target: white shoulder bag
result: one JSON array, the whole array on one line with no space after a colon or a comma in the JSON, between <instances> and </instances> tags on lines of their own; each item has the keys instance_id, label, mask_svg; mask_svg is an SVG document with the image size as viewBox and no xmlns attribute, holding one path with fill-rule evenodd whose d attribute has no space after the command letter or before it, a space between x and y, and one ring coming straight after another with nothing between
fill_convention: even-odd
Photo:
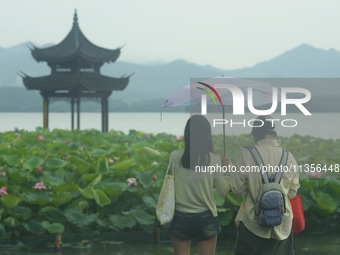
<instances>
[{"instance_id":1,"label":"white shoulder bag","mask_svg":"<svg viewBox=\"0 0 340 255\"><path fill-rule=\"evenodd\" d=\"M166 228L170 226L173 218L174 217L175 207L175 191L174 174L174 170L172 171L173 175L168 174L171 165L170 163L166 173L160 193L156 209L156 213L158 221L159 221L161 226Z\"/></svg>"}]
</instances>

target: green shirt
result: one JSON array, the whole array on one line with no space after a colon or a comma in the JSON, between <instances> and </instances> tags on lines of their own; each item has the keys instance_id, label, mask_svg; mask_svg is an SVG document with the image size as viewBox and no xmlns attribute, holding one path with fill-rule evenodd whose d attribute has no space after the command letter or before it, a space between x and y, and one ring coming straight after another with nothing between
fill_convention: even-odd
<instances>
[{"instance_id":1,"label":"green shirt","mask_svg":"<svg viewBox=\"0 0 340 255\"><path fill-rule=\"evenodd\" d=\"M210 210L215 218L217 215L217 211L214 198L214 186L217 192L220 196L226 196L231 187L231 176L225 176L222 171L212 173L208 172L201 172L185 168L181 164L181 160L184 150L177 150L170 153L169 173L174 173L175 185L175 209L182 212L193 213L198 213ZM211 153L210 156L210 166L221 166L221 160L219 156Z\"/></svg>"}]
</instances>

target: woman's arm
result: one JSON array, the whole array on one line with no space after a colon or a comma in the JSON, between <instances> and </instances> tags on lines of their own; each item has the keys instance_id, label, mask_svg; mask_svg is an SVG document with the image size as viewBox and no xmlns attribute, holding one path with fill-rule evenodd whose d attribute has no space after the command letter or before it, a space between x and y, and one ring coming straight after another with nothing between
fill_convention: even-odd
<instances>
[{"instance_id":1,"label":"woman's arm","mask_svg":"<svg viewBox=\"0 0 340 255\"><path fill-rule=\"evenodd\" d=\"M236 162L236 169L237 169L236 173L232 173L232 191L237 194L243 197L247 196L248 191L248 187L247 185L245 173L240 172L242 171L241 167L247 165L248 160L251 156L249 151L245 149L243 149L240 154Z\"/></svg>"}]
</instances>

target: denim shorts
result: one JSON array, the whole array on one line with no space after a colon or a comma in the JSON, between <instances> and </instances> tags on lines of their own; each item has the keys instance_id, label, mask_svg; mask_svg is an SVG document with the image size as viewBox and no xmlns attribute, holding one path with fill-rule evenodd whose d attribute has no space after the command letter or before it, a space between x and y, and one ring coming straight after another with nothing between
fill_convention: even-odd
<instances>
[{"instance_id":1,"label":"denim shorts","mask_svg":"<svg viewBox=\"0 0 340 255\"><path fill-rule=\"evenodd\" d=\"M170 229L172 235L177 238L183 240L192 240L190 239L204 240L209 239L217 235L221 230L220 224L217 219L210 211L206 211L201 213L188 213L177 211L175 213Z\"/></svg>"}]
</instances>

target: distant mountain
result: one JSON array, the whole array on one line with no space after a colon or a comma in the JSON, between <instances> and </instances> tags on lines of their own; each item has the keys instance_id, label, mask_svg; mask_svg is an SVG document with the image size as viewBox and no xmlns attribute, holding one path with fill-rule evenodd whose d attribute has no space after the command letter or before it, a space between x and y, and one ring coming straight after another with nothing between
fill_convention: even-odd
<instances>
[{"instance_id":1,"label":"distant mountain","mask_svg":"<svg viewBox=\"0 0 340 255\"><path fill-rule=\"evenodd\" d=\"M270 60L256 64L252 67L248 67L234 70L225 70L214 67L210 65L199 65L182 60L177 60L169 63L149 65L136 64L119 61L112 64L105 64L101 69L103 74L115 77L119 77L125 74L129 74L134 73L127 88L123 91L113 93L111 98L114 109L120 109L120 107L134 104L133 109L139 110L144 107L145 108L159 110L159 105L175 92L179 88L189 83L191 77L197 78L212 77L220 75L254 78L258 77L265 78L275 77L276 78L293 78L297 77L310 78L340 77L340 52L333 49L328 50L318 49L305 43ZM46 63L38 63L32 58L27 42L14 47L8 48L0 48L0 87L18 87L23 89L22 94L26 93L22 80L18 73L23 72L31 76L49 75L50 70ZM323 89L318 84L314 84L317 93ZM0 94L5 92L0 89ZM3 94L1 98L6 97ZM32 99L32 92L30 95Z\"/></svg>"},{"instance_id":2,"label":"distant mountain","mask_svg":"<svg viewBox=\"0 0 340 255\"><path fill-rule=\"evenodd\" d=\"M325 50L316 48L307 44L303 44L282 54L268 61L259 63L254 66L230 71L229 72L237 77L264 77L287 78L292 78L296 77L305 78L319 78L340 77L340 52L333 49Z\"/></svg>"},{"instance_id":3,"label":"distant mountain","mask_svg":"<svg viewBox=\"0 0 340 255\"><path fill-rule=\"evenodd\" d=\"M159 98L165 99L180 87L189 84L191 77L209 77L221 75L225 71L209 66L201 66L182 60L177 60L172 62L164 64L151 66L143 65L139 65L123 62L118 62L114 64L104 66L102 69L102 73L118 77L124 74L134 73L127 88L122 92L113 93L112 98L120 98L127 102L139 100L147 100Z\"/></svg>"}]
</instances>

